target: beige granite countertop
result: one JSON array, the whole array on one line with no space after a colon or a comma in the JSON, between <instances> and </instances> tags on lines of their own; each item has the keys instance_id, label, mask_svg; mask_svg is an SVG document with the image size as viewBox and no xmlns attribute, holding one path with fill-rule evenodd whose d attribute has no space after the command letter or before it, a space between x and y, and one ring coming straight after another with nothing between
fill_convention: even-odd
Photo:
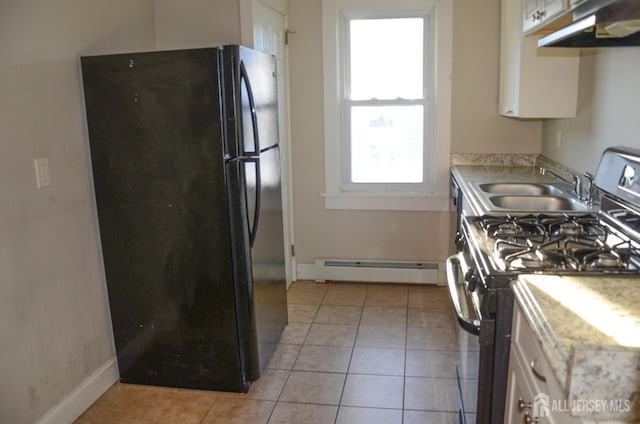
<instances>
[{"instance_id":1,"label":"beige granite countertop","mask_svg":"<svg viewBox=\"0 0 640 424\"><path fill-rule=\"evenodd\" d=\"M545 175L540 174L540 168L544 167L558 172L569 180L571 174L579 175L579 174L559 163L540 155L496 154L451 154L451 173L459 184L465 196L466 202L469 208L464 211L467 215L500 214L524 214L531 213L531 211L513 211L497 208L488 201L488 194L483 192L478 185L482 183L498 182L515 183L551 183L562 188L565 197L576 198L572 192L572 187L549 174ZM598 209L597 200L592 206L582 205L580 210L572 211L578 213L592 212Z\"/></svg>"},{"instance_id":2,"label":"beige granite countertop","mask_svg":"<svg viewBox=\"0 0 640 424\"><path fill-rule=\"evenodd\" d=\"M617 277L524 275L512 284L516 300L521 307L525 316L569 401L592 400L630 400L630 411L610 412L601 416L609 419L640 420L640 328L640 276Z\"/></svg>"},{"instance_id":3,"label":"beige granite countertop","mask_svg":"<svg viewBox=\"0 0 640 424\"><path fill-rule=\"evenodd\" d=\"M535 166L541 158L546 159L537 154L512 154L490 153L451 153L451 165L456 166L462 166L466 165L477 166L508 166L531 167Z\"/></svg>"}]
</instances>

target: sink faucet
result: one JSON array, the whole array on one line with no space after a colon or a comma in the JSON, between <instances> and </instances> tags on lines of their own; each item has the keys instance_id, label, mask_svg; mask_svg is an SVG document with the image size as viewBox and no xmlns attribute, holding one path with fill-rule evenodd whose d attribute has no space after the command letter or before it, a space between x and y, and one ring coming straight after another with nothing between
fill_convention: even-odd
<instances>
[{"instance_id":1,"label":"sink faucet","mask_svg":"<svg viewBox=\"0 0 640 424\"><path fill-rule=\"evenodd\" d=\"M551 174L561 180L571 185L576 196L581 200L583 200L582 191L582 182L580 176L572 173L570 173L572 179L570 180L548 168L540 167L540 175L546 175L546 173Z\"/></svg>"},{"instance_id":2,"label":"sink faucet","mask_svg":"<svg viewBox=\"0 0 640 424\"><path fill-rule=\"evenodd\" d=\"M573 174L572 175L574 191L577 196L581 201L582 199L582 182L580 176Z\"/></svg>"},{"instance_id":3,"label":"sink faucet","mask_svg":"<svg viewBox=\"0 0 640 424\"><path fill-rule=\"evenodd\" d=\"M590 173L589 172L585 172L583 176L584 176L586 183L586 194L582 200L585 201L588 205L592 205L594 200L595 192L595 188L594 181L595 177Z\"/></svg>"}]
</instances>

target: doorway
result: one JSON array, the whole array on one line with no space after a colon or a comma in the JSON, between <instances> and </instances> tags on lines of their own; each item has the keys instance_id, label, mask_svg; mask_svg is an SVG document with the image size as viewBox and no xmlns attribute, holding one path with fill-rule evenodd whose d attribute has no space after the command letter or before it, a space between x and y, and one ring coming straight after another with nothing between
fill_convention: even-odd
<instances>
[{"instance_id":1,"label":"doorway","mask_svg":"<svg viewBox=\"0 0 640 424\"><path fill-rule=\"evenodd\" d=\"M286 248L285 257L287 288L296 278L296 261L294 243L293 208L293 189L291 177L292 173L290 129L289 122L289 95L288 72L287 29L286 2L275 0L245 0L241 3L242 27L242 39L244 44L257 50L275 56L277 63L278 101L279 107L279 133L282 168L283 211L285 244Z\"/></svg>"}]
</instances>

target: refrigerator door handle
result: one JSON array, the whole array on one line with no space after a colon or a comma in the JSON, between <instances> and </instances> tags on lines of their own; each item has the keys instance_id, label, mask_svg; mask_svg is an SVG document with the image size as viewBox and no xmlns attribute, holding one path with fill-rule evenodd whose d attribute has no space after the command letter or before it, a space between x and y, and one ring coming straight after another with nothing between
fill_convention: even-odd
<instances>
[{"instance_id":1,"label":"refrigerator door handle","mask_svg":"<svg viewBox=\"0 0 640 424\"><path fill-rule=\"evenodd\" d=\"M254 202L253 220L248 222L249 227L249 235L250 247L253 247L255 242L259 223L261 204L261 177L260 162L259 158L251 157L253 158L244 158L243 162L247 163L252 161L255 165L255 187L256 185ZM248 191L245 186L245 196ZM244 204L249 204L248 200ZM250 213L247 210L247 215Z\"/></svg>"},{"instance_id":2,"label":"refrigerator door handle","mask_svg":"<svg viewBox=\"0 0 640 424\"><path fill-rule=\"evenodd\" d=\"M244 62L240 62L240 74L241 84L244 84L247 93L251 115L253 139L254 139L253 151L244 151L243 154L246 155L258 155L260 152L260 145L258 131L257 119L257 115L255 106L255 102L252 89L251 84ZM242 145L244 149L244 142Z\"/></svg>"}]
</instances>

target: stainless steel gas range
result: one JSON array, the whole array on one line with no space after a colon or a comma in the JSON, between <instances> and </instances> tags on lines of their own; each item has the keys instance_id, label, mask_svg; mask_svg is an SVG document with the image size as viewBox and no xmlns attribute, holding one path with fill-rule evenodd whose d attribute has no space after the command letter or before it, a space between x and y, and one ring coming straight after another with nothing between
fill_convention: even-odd
<instances>
[{"instance_id":1,"label":"stainless steel gas range","mask_svg":"<svg viewBox=\"0 0 640 424\"><path fill-rule=\"evenodd\" d=\"M609 148L603 154L594 183L602 196L600 211L596 213L501 214L478 216L462 216L457 243L458 253L447 260L447 282L459 327L458 366L458 379L460 390L460 423L475 415L478 424L503 424L513 304L513 297L509 284L521 274L596 275L609 274L637 276L640 272L640 151L620 148Z\"/></svg>"}]
</instances>

